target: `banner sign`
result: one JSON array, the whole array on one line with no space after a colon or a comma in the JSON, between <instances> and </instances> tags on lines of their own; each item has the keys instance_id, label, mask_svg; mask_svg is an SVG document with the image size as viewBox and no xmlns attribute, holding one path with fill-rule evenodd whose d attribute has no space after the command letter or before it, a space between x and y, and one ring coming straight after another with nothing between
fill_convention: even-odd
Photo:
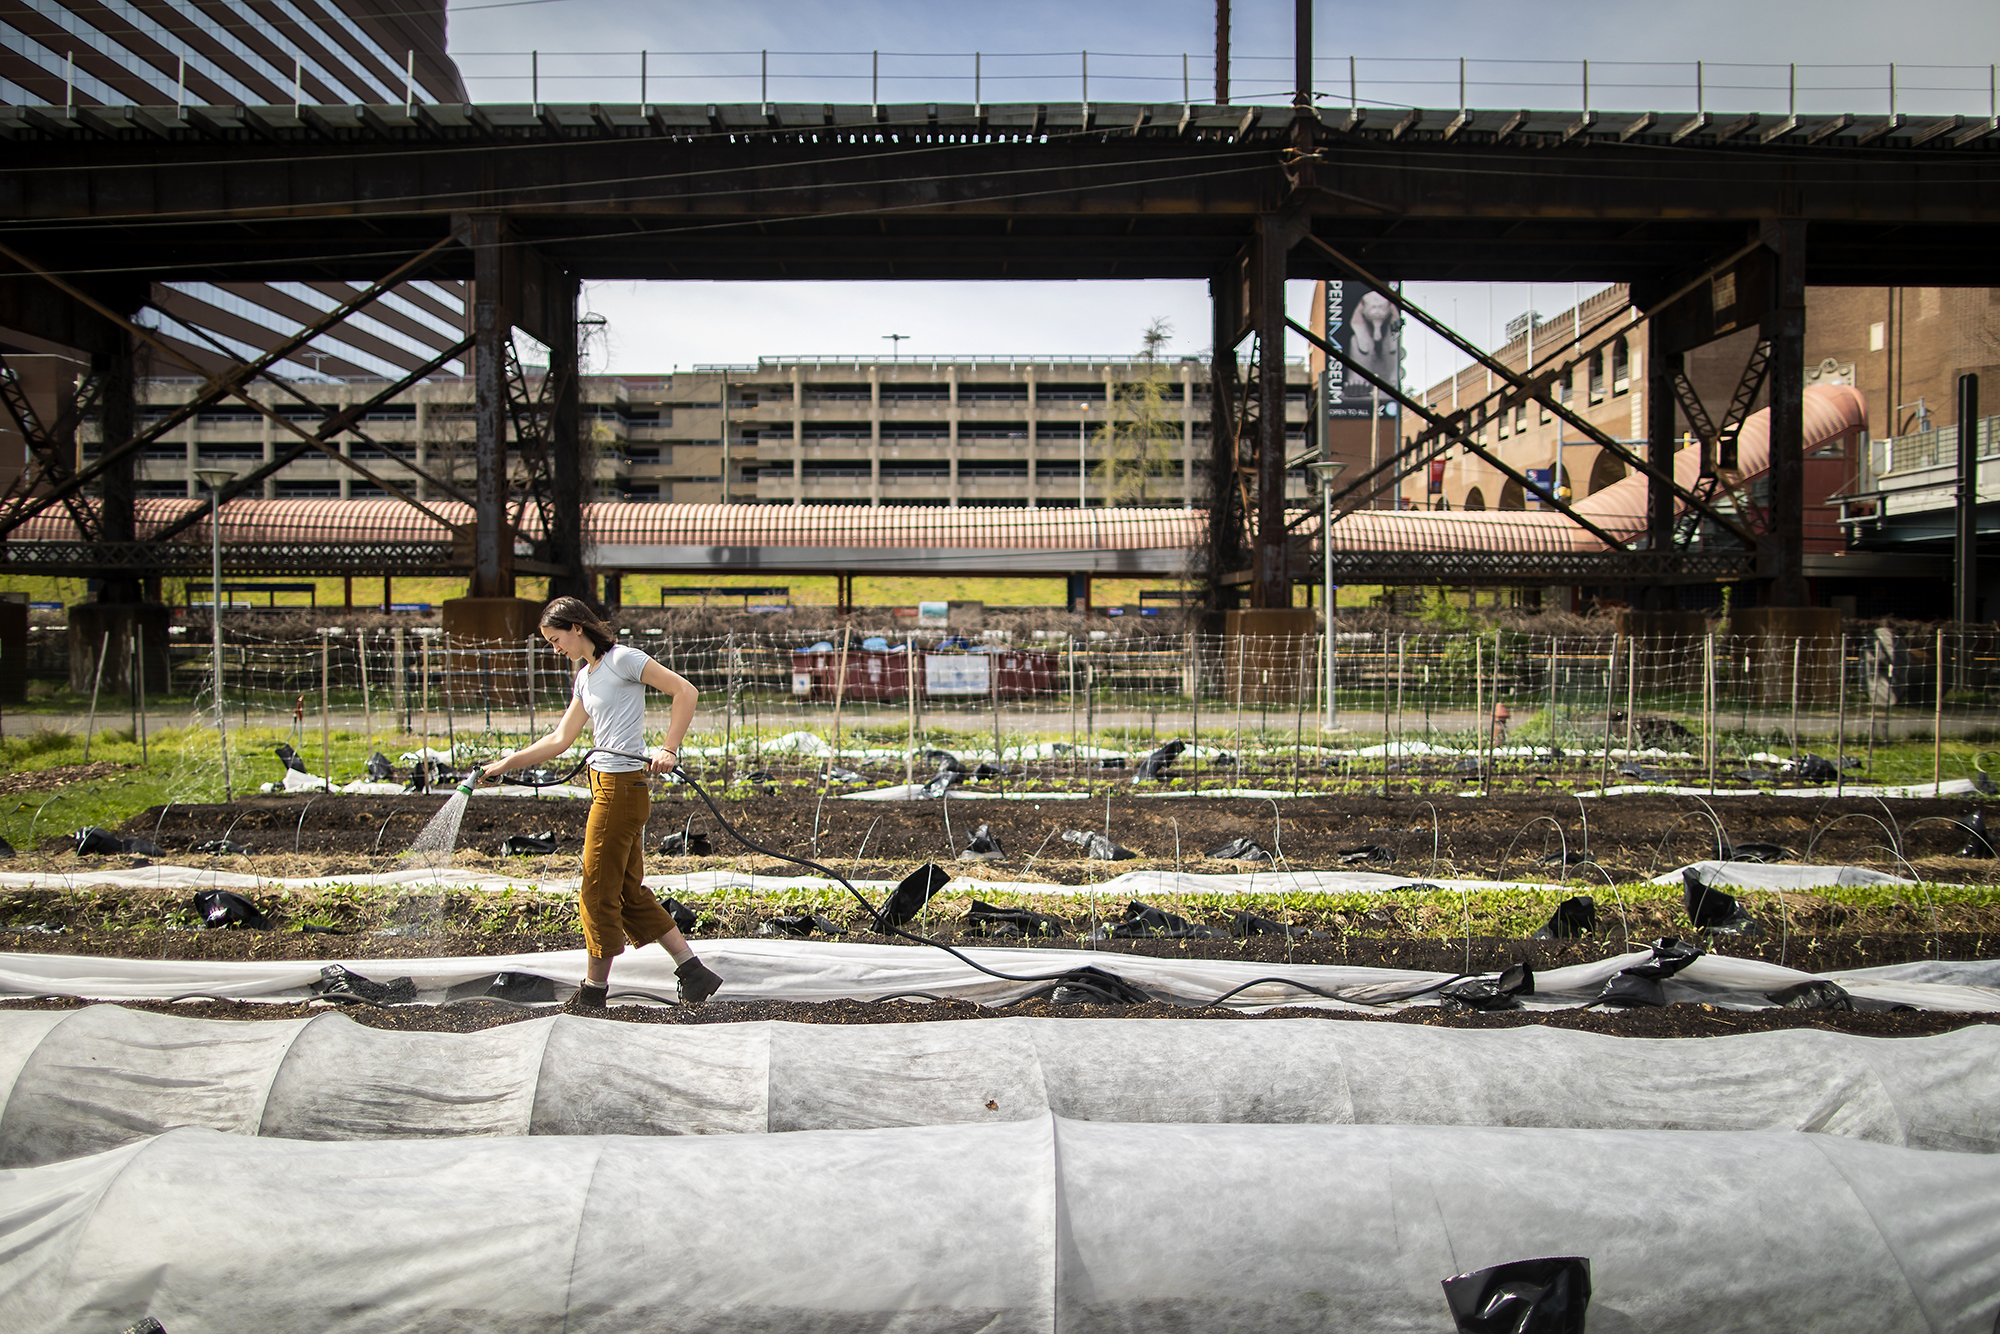
<instances>
[{"instance_id":1,"label":"banner sign","mask_svg":"<svg viewBox=\"0 0 2000 1334\"><path fill-rule=\"evenodd\" d=\"M1326 329L1329 342L1386 383L1400 388L1403 377L1402 316L1380 291L1358 282L1331 279L1326 282ZM1369 418L1377 392L1371 384L1330 357L1327 362L1327 416L1338 419ZM1385 396L1380 400L1381 416L1395 417L1397 405Z\"/></svg>"}]
</instances>

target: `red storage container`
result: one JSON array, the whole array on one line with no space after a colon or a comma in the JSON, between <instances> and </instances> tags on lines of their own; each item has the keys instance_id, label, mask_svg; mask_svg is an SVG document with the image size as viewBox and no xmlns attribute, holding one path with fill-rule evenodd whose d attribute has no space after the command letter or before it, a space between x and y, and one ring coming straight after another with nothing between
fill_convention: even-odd
<instances>
[{"instance_id":1,"label":"red storage container","mask_svg":"<svg viewBox=\"0 0 2000 1334\"><path fill-rule=\"evenodd\" d=\"M1051 694L1056 690L1057 670L1057 656L1044 651L1028 650L1007 650L993 655L999 692L1002 698L1018 698L1041 694Z\"/></svg>"},{"instance_id":2,"label":"red storage container","mask_svg":"<svg viewBox=\"0 0 2000 1334\"><path fill-rule=\"evenodd\" d=\"M850 648L847 654L845 699L880 701L905 697L909 690L907 652ZM803 699L834 699L837 693L841 654L838 648L828 650L795 650L792 655L792 694Z\"/></svg>"},{"instance_id":3,"label":"red storage container","mask_svg":"<svg viewBox=\"0 0 2000 1334\"><path fill-rule=\"evenodd\" d=\"M865 700L887 700L907 697L909 688L908 651L850 650L847 675L846 698Z\"/></svg>"}]
</instances>

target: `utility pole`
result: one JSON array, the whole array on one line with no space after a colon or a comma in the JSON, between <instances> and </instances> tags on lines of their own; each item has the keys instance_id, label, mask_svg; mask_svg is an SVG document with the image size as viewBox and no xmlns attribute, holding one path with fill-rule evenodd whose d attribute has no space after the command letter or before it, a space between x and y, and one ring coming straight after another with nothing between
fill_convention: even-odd
<instances>
[{"instance_id":1,"label":"utility pole","mask_svg":"<svg viewBox=\"0 0 2000 1334\"><path fill-rule=\"evenodd\" d=\"M1977 621L1978 597L1977 539L1978 467L1979 380L1976 374L1961 374L1957 386L1957 443L1958 483L1955 544L1956 580L1954 618L1962 627ZM1966 664L1961 662L1959 688L1967 688Z\"/></svg>"},{"instance_id":2,"label":"utility pole","mask_svg":"<svg viewBox=\"0 0 2000 1334\"><path fill-rule=\"evenodd\" d=\"M1217 0L1216 13L1215 100L1216 105L1229 105L1230 29L1230 0Z\"/></svg>"}]
</instances>

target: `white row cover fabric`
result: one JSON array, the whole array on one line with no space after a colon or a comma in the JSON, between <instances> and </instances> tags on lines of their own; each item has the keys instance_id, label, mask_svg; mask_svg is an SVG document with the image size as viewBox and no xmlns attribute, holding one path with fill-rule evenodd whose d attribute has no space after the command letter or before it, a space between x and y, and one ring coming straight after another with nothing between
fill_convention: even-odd
<instances>
[{"instance_id":1,"label":"white row cover fabric","mask_svg":"<svg viewBox=\"0 0 2000 1334\"><path fill-rule=\"evenodd\" d=\"M1094 794L1086 792L1010 792L998 789L952 788L949 796L950 801L983 800L1044 801L1080 801L1090 799ZM878 802L937 800L937 796L920 783L909 783L840 794L839 799Z\"/></svg>"},{"instance_id":2,"label":"white row cover fabric","mask_svg":"<svg viewBox=\"0 0 2000 1334\"><path fill-rule=\"evenodd\" d=\"M1917 882L1861 867L1790 864L1765 864L1750 862L1705 860L1653 877L1651 884L1679 885L1687 871L1694 871L1706 885L1788 891L1845 886L1899 885L1914 886Z\"/></svg>"},{"instance_id":3,"label":"white row cover fabric","mask_svg":"<svg viewBox=\"0 0 2000 1334\"><path fill-rule=\"evenodd\" d=\"M1953 779L1938 783L1924 782L1900 785L1874 785L1851 782L1837 785L1830 783L1786 788L1722 787L1644 783L1616 785L1573 793L1581 797L1608 797L1634 794L1708 797L1750 797L1767 796L1826 799L1839 794L1849 798L1877 797L1891 799L1911 799L1989 795L1993 789L1979 779Z\"/></svg>"},{"instance_id":4,"label":"white row cover fabric","mask_svg":"<svg viewBox=\"0 0 2000 1334\"><path fill-rule=\"evenodd\" d=\"M945 896L1011 894L1056 897L1095 897L1108 901L1182 895L1229 896L1307 893L1389 893L1414 888L1472 892L1500 889L1564 891L1573 887L1540 881L1423 878L1378 872L1272 869L1229 873L1141 870L1124 872L1088 885L1060 885L1046 882L953 878L939 892ZM233 859L220 857L214 865L198 867L164 864L124 869L85 863L70 871L0 872L0 889L71 890L102 887L146 889L226 889L242 893L318 889L337 886L497 892L506 889L566 895L577 893L580 877L513 875L443 866L409 866L395 871L278 879L223 869ZM1679 884L1684 870L1696 869L1707 883L1787 890L1854 885L1914 885L1919 883L1864 868L1701 861L1654 876L1653 884ZM645 877L645 885L660 894L688 898L729 889L779 894L835 889L839 883L825 877L752 875L721 869ZM896 886L893 880L854 880L854 885L873 900Z\"/></svg>"},{"instance_id":5,"label":"white row cover fabric","mask_svg":"<svg viewBox=\"0 0 2000 1334\"><path fill-rule=\"evenodd\" d=\"M0 1167L24 1168L100 1152L158 1132L192 1126L241 1135L320 1140L537 1135L695 1135L1010 1122L1049 1115L1117 1122L1484 1125L1725 1131L1793 1128L1928 1150L2000 1153L2000 1028L1982 1025L1923 1039L1877 1039L1803 1029L1696 1041L1636 1040L1541 1027L1486 1031L1292 1019L1252 1023L1025 1018L856 1026L762 1023L669 1027L552 1016L462 1035L367 1028L338 1013L264 1022L198 1020L98 1006L73 1012L0 1012Z\"/></svg>"},{"instance_id":6,"label":"white row cover fabric","mask_svg":"<svg viewBox=\"0 0 2000 1334\"><path fill-rule=\"evenodd\" d=\"M964 949L959 952L990 969L1033 981L1003 980L979 971L941 948L747 937L698 941L701 957L725 979L718 1002L757 1000L817 1002L919 995L997 1005L1024 998L1060 974L1085 965L1116 973L1162 1002L1203 1006L1247 983L1226 1005L1248 1010L1288 1004L1353 1009L1399 1004L1408 992L1446 982L1454 975L1420 970L1158 957L1107 951L997 948ZM528 973L573 986L584 974L583 950L434 958L225 961L130 959L45 953L0 953L0 996L60 995L99 1000L169 1000L197 994L245 1000L308 1001L325 965L338 964L375 980L408 975L424 1001L441 1001L449 988L505 971ZM2000 991L1994 987L1880 977L1867 970L1814 974L1751 959L1709 953L1664 982L1666 999L1756 1008L1768 1005L1767 994L1820 976L1838 983L1860 1000L1954 1012L2000 1011ZM1648 949L1537 973L1535 994L1521 998L1531 1008L1565 1008L1594 999L1616 973L1653 957ZM676 983L670 956L650 947L622 954L614 972L613 993L624 990L674 995ZM1350 999L1328 999L1268 978L1290 979L1326 991L1356 989Z\"/></svg>"},{"instance_id":7,"label":"white row cover fabric","mask_svg":"<svg viewBox=\"0 0 2000 1334\"><path fill-rule=\"evenodd\" d=\"M534 1334L677 1328L741 1334L1036 1334L1067 1330L1401 1333L1450 1330L1442 1278L1529 1256L1583 1255L1592 1265L1591 1330L1722 1333L1795 1329L1830 1334L1989 1334L2000 1299L2000 1157L1918 1152L1818 1135L1412 1127L1131 1125L1045 1118L1012 1123L666 1141L628 1137L309 1144L180 1130L84 1160L0 1174L0 1326L33 1334L105 1334L151 1315L173 1333L352 1334L407 1330Z\"/></svg>"}]
</instances>

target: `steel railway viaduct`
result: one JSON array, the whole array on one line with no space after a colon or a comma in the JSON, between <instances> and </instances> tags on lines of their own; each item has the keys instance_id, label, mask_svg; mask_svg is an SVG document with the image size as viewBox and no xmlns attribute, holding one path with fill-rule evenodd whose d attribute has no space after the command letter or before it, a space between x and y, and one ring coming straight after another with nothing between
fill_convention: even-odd
<instances>
[{"instance_id":1,"label":"steel railway viaduct","mask_svg":"<svg viewBox=\"0 0 2000 1334\"><path fill-rule=\"evenodd\" d=\"M81 538L64 566L103 578L104 602L138 601L139 579L184 545L206 557L201 513L140 525L131 463L150 444L207 403L235 398L271 414L283 443L274 462L222 488L227 502L294 457L321 452L404 385L322 421L300 418L272 364L401 279L428 274L476 281L472 350L476 375L476 480L449 518L474 598L511 597L516 573L547 574L555 591L586 592L575 362L578 282L601 279L1206 279L1213 307L1211 492L1202 564L1218 606L1289 607L1293 583L1317 576L1284 495L1285 447L1283 403L1284 279L1625 280L1648 319L1646 447L1611 442L1567 411L1553 387L1574 360L1545 363L1526 377L1496 366L1493 395L1443 416L1380 383L1427 427L1403 453L1335 495L1336 511L1349 511L1442 448L1488 452L1473 438L1482 419L1536 400L1649 478L1646 535L1592 556L1588 578L1657 592L1679 582L1760 579L1767 605L1802 603L1802 347L1805 285L2000 285L2000 134L1992 121L1494 111L1328 112L1302 92L1292 105L579 105L0 109L0 325L88 352L105 444L85 467L57 428L32 422L30 474L0 508L1 567L18 569L26 522L67 509ZM211 377L186 407L142 426L131 403L134 350L153 336L132 322L151 280L350 280L369 289L263 358ZM1725 332L1762 330L1743 385L1771 387L1769 505L1756 513L1718 510L1712 487L1676 485L1671 456L1677 401L1702 435L1703 476L1728 479L1740 411L1699 403L1679 371L1683 354ZM1380 552L1378 578L1451 578L1437 555ZM551 348L551 373L532 383L510 359L513 328ZM1725 539L1704 552L1675 545L1677 505Z\"/></svg>"}]
</instances>

